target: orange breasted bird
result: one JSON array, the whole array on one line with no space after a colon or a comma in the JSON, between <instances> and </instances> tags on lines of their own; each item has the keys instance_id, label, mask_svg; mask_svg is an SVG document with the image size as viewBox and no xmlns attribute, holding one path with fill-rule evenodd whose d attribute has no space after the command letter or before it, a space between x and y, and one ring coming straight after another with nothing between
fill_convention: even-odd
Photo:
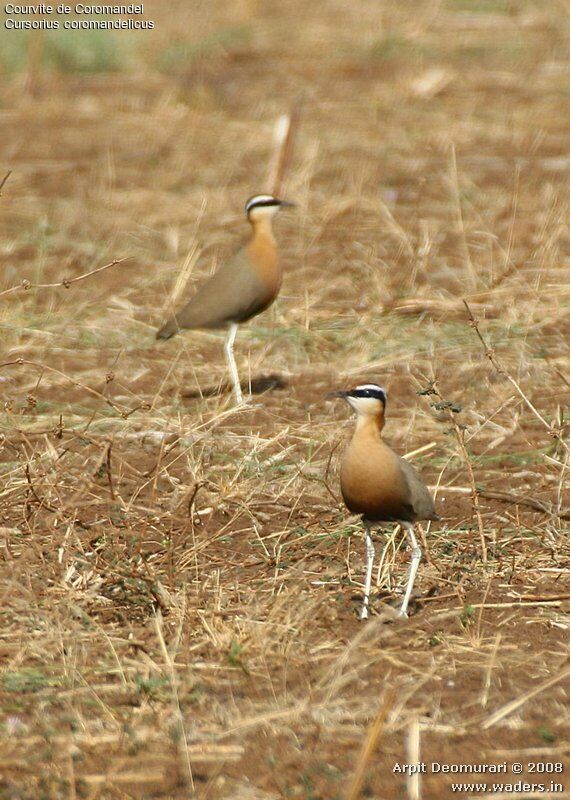
<instances>
[{"instance_id":1,"label":"orange breasted bird","mask_svg":"<svg viewBox=\"0 0 570 800\"><path fill-rule=\"evenodd\" d=\"M350 511L361 515L365 527L367 563L365 581L364 600L360 618L365 620L369 615L369 600L375 551L371 535L372 528L378 523L397 522L405 529L412 550L410 567L403 601L399 612L401 616L407 616L407 610L416 574L421 558L421 550L414 533L413 524L422 520L435 520L439 519L430 493L415 469L405 460L395 453L382 438L387 398L386 390L376 384L370 383L357 386L349 391L334 392L334 396L344 398L356 413L356 426L351 440L342 459L340 476L341 490L345 504Z\"/></svg>"},{"instance_id":2,"label":"orange breasted bird","mask_svg":"<svg viewBox=\"0 0 570 800\"><path fill-rule=\"evenodd\" d=\"M272 217L282 208L294 205L268 194L259 194L251 197L245 204L245 213L252 229L250 240L235 256L222 265L211 278L207 280L187 304L164 324L156 334L156 339L168 339L183 329L206 329L227 328L227 335L224 349L233 385L236 404L242 404L243 398L233 348L238 326L264 311L274 302L281 288L282 274L276 243L272 230Z\"/></svg>"}]
</instances>

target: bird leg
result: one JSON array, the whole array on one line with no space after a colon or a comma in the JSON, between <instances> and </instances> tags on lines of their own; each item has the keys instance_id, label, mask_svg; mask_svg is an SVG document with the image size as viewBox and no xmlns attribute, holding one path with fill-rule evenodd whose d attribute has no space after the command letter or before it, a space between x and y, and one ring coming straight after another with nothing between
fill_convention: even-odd
<instances>
[{"instance_id":1,"label":"bird leg","mask_svg":"<svg viewBox=\"0 0 570 800\"><path fill-rule=\"evenodd\" d=\"M402 521L402 524L410 541L412 550L411 559L406 587L403 601L400 610L399 615L403 617L407 617L407 610L413 587L418 567L421 560L422 552L414 534L413 525Z\"/></svg>"},{"instance_id":2,"label":"bird leg","mask_svg":"<svg viewBox=\"0 0 570 800\"><path fill-rule=\"evenodd\" d=\"M375 550L371 535L371 530L369 525L365 521L365 539L367 564L366 568L365 583L363 606L360 615L360 619L364 620L368 618L369 614L368 605L369 607L369 599L371 588L372 575Z\"/></svg>"},{"instance_id":3,"label":"bird leg","mask_svg":"<svg viewBox=\"0 0 570 800\"><path fill-rule=\"evenodd\" d=\"M235 323L230 323L224 347L224 349L232 381L236 405L242 405L243 399L238 371L233 352L233 347L237 332L239 326Z\"/></svg>"}]
</instances>

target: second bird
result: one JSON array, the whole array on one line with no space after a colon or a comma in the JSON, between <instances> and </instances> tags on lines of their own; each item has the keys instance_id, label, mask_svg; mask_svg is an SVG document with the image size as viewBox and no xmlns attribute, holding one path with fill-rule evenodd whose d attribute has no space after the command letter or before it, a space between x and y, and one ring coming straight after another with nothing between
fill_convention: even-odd
<instances>
[{"instance_id":1,"label":"second bird","mask_svg":"<svg viewBox=\"0 0 570 800\"><path fill-rule=\"evenodd\" d=\"M405 618L422 552L414 535L413 524L422 520L438 520L431 494L414 468L390 448L382 438L387 397L384 389L376 384L362 384L349 391L337 392L333 395L344 398L357 414L356 427L351 441L344 455L341 466L341 490L346 505L349 510L362 516L366 532L366 546L367 564L365 582L364 601L360 617L365 620L369 614L368 610L374 557L374 548L371 531L375 524L386 522L398 522L405 530L412 546L411 562L403 601L399 613Z\"/></svg>"},{"instance_id":2,"label":"second bird","mask_svg":"<svg viewBox=\"0 0 570 800\"><path fill-rule=\"evenodd\" d=\"M213 329L227 327L228 332L225 344L225 351L232 380L236 404L242 404L243 398L233 348L238 326L265 310L276 298L281 288L282 274L276 243L272 231L271 220L280 208L294 205L268 194L259 194L250 198L245 205L246 216L252 227L252 235L247 245L228 261L201 287L190 301L166 323L156 334L156 339L168 339L183 329Z\"/></svg>"}]
</instances>

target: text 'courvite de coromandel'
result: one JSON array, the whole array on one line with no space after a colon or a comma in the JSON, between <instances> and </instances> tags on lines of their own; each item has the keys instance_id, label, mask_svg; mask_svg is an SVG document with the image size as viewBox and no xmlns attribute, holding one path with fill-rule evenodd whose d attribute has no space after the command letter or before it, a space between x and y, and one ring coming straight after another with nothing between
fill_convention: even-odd
<instances>
[{"instance_id":1,"label":"text 'courvite de coromandel'","mask_svg":"<svg viewBox=\"0 0 570 800\"><path fill-rule=\"evenodd\" d=\"M150 30L155 28L154 21L139 18L144 16L144 4L106 5L75 4L69 5L64 3L53 5L43 3L26 5L9 3L4 5L4 13L8 16L4 21L4 28L16 30L56 30L60 29L79 30L91 29L104 30ZM86 16L105 17L107 18L88 19L81 18ZM75 15L80 18L64 19L67 15ZM125 15L134 18L124 19Z\"/></svg>"}]
</instances>

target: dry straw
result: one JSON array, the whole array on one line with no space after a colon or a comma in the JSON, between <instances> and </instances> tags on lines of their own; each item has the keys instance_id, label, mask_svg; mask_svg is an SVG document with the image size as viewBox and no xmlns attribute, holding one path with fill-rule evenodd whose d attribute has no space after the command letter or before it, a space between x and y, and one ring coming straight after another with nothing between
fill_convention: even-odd
<instances>
[{"instance_id":1,"label":"dry straw","mask_svg":"<svg viewBox=\"0 0 570 800\"><path fill-rule=\"evenodd\" d=\"M423 776L420 787L392 770L409 756L429 761L562 760L567 754L568 562L567 328L568 276L565 258L567 169L560 7L554 4L467 9L463 4L420 3L411 15L403 3L304 3L283 6L249 3L246 15L224 4L155 5L156 30L122 72L75 75L30 64L33 103L8 70L1 89L4 160L0 222L2 354L0 368L0 592L4 617L0 633L0 768L8 796L60 798L188 797L191 790L209 800L232 798L449 796L447 777ZM343 509L338 490L338 459L349 416L326 401L326 393L363 379L379 381L389 390L387 439L410 457L435 492L442 521L424 533L431 560L420 569L412 613L405 624L393 619L409 561L398 532L386 531L368 627L356 620L364 568L359 528ZM166 305L238 243L239 229L222 224L250 194L282 182L297 211L277 221L286 275L278 302L244 332L240 366L255 379L277 374L282 383L237 414L220 388L225 373L215 332L180 336L166 354L152 339ZM270 132L287 104L303 94L302 122L287 125L296 147L277 156ZM437 408L415 394L430 380L461 412Z\"/></svg>"}]
</instances>

